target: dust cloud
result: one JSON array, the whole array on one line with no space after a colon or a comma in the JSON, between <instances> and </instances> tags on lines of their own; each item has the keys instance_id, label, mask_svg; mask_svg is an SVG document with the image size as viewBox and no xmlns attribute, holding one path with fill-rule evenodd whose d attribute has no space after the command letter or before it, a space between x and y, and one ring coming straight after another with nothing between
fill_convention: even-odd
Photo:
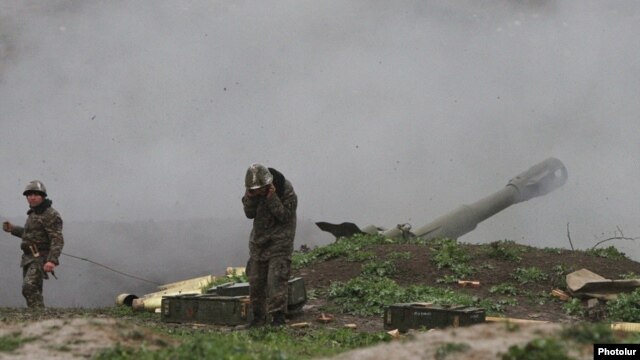
<instances>
[{"instance_id":1,"label":"dust cloud","mask_svg":"<svg viewBox=\"0 0 640 360\"><path fill-rule=\"evenodd\" d=\"M242 214L243 173L255 161L279 169L291 180L299 196L300 231L295 244L320 245L333 239L313 226L314 221L369 223L387 227L409 222L416 228L459 206L500 190L512 177L548 157L558 157L568 168L569 181L555 192L506 209L460 239L468 243L510 239L528 245L568 248L567 223L574 246L583 250L621 230L628 237L640 236L639 180L640 88L640 5L635 1L394 1L195 1L0 0L0 190L0 217L22 224L27 208L21 191L29 180L42 179L65 221L66 251L160 283L224 271L227 265L241 266L248 256L247 239L251 224ZM109 306L119 292L149 292L155 285L121 276L76 259L63 257L58 279L45 283L45 299L53 306ZM0 306L21 306L18 239L0 234ZM619 241L611 243L640 261L639 242Z\"/></svg>"}]
</instances>

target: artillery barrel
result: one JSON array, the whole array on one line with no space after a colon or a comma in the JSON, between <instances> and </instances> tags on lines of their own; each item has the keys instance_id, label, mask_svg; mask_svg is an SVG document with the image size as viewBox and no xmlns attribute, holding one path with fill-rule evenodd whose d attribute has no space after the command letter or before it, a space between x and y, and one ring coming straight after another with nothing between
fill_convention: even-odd
<instances>
[{"instance_id":1,"label":"artillery barrel","mask_svg":"<svg viewBox=\"0 0 640 360\"><path fill-rule=\"evenodd\" d=\"M440 238L457 238L475 229L479 223L510 206L548 193L562 186L567 181L567 170L560 160L553 158L549 158L511 179L505 187L499 191L469 205L464 205L438 218L434 221L413 231L416 237L427 239ZM400 226L385 231L383 235L390 238L403 237L403 231Z\"/></svg>"}]
</instances>

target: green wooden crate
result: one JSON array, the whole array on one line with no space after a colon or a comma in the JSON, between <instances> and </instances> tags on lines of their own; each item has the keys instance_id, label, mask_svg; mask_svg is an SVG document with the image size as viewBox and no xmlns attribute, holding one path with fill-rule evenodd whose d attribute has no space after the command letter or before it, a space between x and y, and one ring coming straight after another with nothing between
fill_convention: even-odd
<instances>
[{"instance_id":1,"label":"green wooden crate","mask_svg":"<svg viewBox=\"0 0 640 360\"><path fill-rule=\"evenodd\" d=\"M465 306L447 306L419 303L404 303L391 305L385 308L384 319L384 328L388 330L393 329L397 329L401 332L405 332L410 329L431 328L440 328L466 326L485 322L485 313L484 309Z\"/></svg>"},{"instance_id":2,"label":"green wooden crate","mask_svg":"<svg viewBox=\"0 0 640 360\"><path fill-rule=\"evenodd\" d=\"M306 290L303 279L299 277L288 280L288 308L290 311L298 309L302 307L306 303L307 299ZM222 284L207 291L208 294L223 296L249 296L250 290L249 283L243 282L245 283L228 283Z\"/></svg>"},{"instance_id":3,"label":"green wooden crate","mask_svg":"<svg viewBox=\"0 0 640 360\"><path fill-rule=\"evenodd\" d=\"M221 325L238 325L245 324L252 320L253 316L250 301L248 296L224 296L206 294L202 295L183 295L163 297L161 307L161 319L163 322L178 323L203 323Z\"/></svg>"}]
</instances>

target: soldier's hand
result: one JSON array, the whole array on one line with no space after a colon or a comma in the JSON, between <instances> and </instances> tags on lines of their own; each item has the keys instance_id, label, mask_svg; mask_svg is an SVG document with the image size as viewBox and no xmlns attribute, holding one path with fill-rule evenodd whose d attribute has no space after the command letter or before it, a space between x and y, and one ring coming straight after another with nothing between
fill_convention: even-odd
<instances>
[{"instance_id":1,"label":"soldier's hand","mask_svg":"<svg viewBox=\"0 0 640 360\"><path fill-rule=\"evenodd\" d=\"M10 233L13 229L13 225L8 221L3 222L3 223L2 227L5 232L9 232Z\"/></svg>"},{"instance_id":2,"label":"soldier's hand","mask_svg":"<svg viewBox=\"0 0 640 360\"><path fill-rule=\"evenodd\" d=\"M245 194L247 197L252 198L257 197L263 195L261 188L259 189L248 189Z\"/></svg>"},{"instance_id":3,"label":"soldier's hand","mask_svg":"<svg viewBox=\"0 0 640 360\"><path fill-rule=\"evenodd\" d=\"M271 197L272 194L275 193L276 189L274 185L272 184L270 184L267 189L266 197Z\"/></svg>"},{"instance_id":4,"label":"soldier's hand","mask_svg":"<svg viewBox=\"0 0 640 360\"><path fill-rule=\"evenodd\" d=\"M56 266L53 262L46 262L44 265L44 271L47 272L53 272Z\"/></svg>"}]
</instances>

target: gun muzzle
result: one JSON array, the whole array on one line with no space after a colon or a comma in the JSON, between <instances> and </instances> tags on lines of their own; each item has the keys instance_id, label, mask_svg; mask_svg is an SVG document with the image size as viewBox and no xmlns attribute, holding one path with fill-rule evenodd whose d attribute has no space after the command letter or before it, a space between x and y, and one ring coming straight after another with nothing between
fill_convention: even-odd
<instances>
[{"instance_id":1,"label":"gun muzzle","mask_svg":"<svg viewBox=\"0 0 640 360\"><path fill-rule=\"evenodd\" d=\"M567 179L567 170L561 161L555 158L549 158L535 165L512 179L508 182L507 186L511 186L516 188L518 192L516 202L526 201L532 198L545 195L563 186Z\"/></svg>"}]
</instances>

